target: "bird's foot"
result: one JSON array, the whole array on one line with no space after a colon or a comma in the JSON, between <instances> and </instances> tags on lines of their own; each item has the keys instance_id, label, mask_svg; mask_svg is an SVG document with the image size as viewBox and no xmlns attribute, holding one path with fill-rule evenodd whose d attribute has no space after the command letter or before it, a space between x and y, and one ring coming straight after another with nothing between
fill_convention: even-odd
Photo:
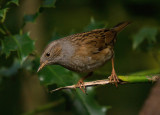
<instances>
[{"instance_id":1,"label":"bird's foot","mask_svg":"<svg viewBox=\"0 0 160 115\"><path fill-rule=\"evenodd\" d=\"M110 78L109 76L110 82L114 82L117 88L118 85L116 84L120 81L119 80L114 69L113 68Z\"/></svg>"},{"instance_id":2,"label":"bird's foot","mask_svg":"<svg viewBox=\"0 0 160 115\"><path fill-rule=\"evenodd\" d=\"M79 87L82 91L82 92L86 94L86 88L82 79L81 78L75 86L75 88Z\"/></svg>"}]
</instances>

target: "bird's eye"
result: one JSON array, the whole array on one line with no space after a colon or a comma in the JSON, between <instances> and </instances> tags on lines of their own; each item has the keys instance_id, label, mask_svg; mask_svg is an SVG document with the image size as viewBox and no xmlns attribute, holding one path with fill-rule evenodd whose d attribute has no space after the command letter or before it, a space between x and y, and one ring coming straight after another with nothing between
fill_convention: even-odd
<instances>
[{"instance_id":1,"label":"bird's eye","mask_svg":"<svg viewBox=\"0 0 160 115\"><path fill-rule=\"evenodd\" d=\"M46 53L46 56L49 57L50 55L50 53Z\"/></svg>"}]
</instances>

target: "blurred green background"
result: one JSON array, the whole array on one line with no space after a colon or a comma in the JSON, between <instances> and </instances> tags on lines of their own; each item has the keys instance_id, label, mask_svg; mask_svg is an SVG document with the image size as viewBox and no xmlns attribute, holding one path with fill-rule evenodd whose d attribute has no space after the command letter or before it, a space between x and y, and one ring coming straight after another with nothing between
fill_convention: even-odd
<instances>
[{"instance_id":1,"label":"blurred green background","mask_svg":"<svg viewBox=\"0 0 160 115\"><path fill-rule=\"evenodd\" d=\"M45 47L50 41L73 34L98 28L110 28L123 21L132 21L132 23L120 33L118 35L118 39L115 48L115 68L118 75L127 75L141 71L156 70L160 68L160 36L159 38L160 13L159 0L154 0L150 1L144 0L76 0L18 0L0 0L0 38L1 42L0 49L0 115L38 114L39 115L51 115L66 114L70 115L79 114L90 114L125 115L137 115L141 109L154 83L140 83L119 85L117 89L114 85L101 86L94 88L89 88L88 91L89 95L84 95L80 90L74 91L66 90L68 91L58 91L52 94L48 92L50 90L60 86L70 85L77 82L81 75L67 70L58 66L51 66L47 67L38 74L36 72L39 65L39 58ZM111 72L111 64L109 61L106 65L96 71L93 77L89 78L88 81L93 80L103 79L109 76ZM14 39L18 40L19 45L13 42ZM30 34L24 34L28 32Z\"/></svg>"}]
</instances>

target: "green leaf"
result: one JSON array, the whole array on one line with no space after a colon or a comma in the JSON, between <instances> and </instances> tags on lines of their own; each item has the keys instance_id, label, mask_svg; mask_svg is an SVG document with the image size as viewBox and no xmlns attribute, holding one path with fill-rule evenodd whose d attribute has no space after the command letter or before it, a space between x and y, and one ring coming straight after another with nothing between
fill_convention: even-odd
<instances>
[{"instance_id":1,"label":"green leaf","mask_svg":"<svg viewBox=\"0 0 160 115\"><path fill-rule=\"evenodd\" d=\"M28 22L35 22L35 21L39 15L38 11L37 13L28 15L24 15L23 19L25 23Z\"/></svg>"},{"instance_id":2,"label":"green leaf","mask_svg":"<svg viewBox=\"0 0 160 115\"><path fill-rule=\"evenodd\" d=\"M19 3L19 0L12 0L8 2L7 5L11 4L12 3L17 5L18 7Z\"/></svg>"},{"instance_id":3,"label":"green leaf","mask_svg":"<svg viewBox=\"0 0 160 115\"><path fill-rule=\"evenodd\" d=\"M0 29L0 33L4 34L5 35L6 34L4 30L1 28Z\"/></svg>"},{"instance_id":4,"label":"green leaf","mask_svg":"<svg viewBox=\"0 0 160 115\"><path fill-rule=\"evenodd\" d=\"M55 7L56 0L44 0L42 6L43 7Z\"/></svg>"},{"instance_id":5,"label":"green leaf","mask_svg":"<svg viewBox=\"0 0 160 115\"><path fill-rule=\"evenodd\" d=\"M143 43L146 39L147 40L149 44L156 42L156 36L158 32L158 29L155 27L150 28L148 27L143 27L138 33L133 36L133 49L135 49L139 47L140 45L141 43L142 45L142 41Z\"/></svg>"},{"instance_id":6,"label":"green leaf","mask_svg":"<svg viewBox=\"0 0 160 115\"><path fill-rule=\"evenodd\" d=\"M42 69L39 73L39 77L41 84L46 85L53 84L57 84L58 86L62 86L71 85L77 82L78 80L78 75L77 75L66 69L60 66L55 65L53 66L47 66Z\"/></svg>"},{"instance_id":7,"label":"green leaf","mask_svg":"<svg viewBox=\"0 0 160 115\"><path fill-rule=\"evenodd\" d=\"M10 37L5 37L5 38L2 42L1 40L2 44L2 53L5 53L7 57L9 56L11 51L14 51L19 48L18 47L16 44L16 41L13 41L15 40Z\"/></svg>"},{"instance_id":8,"label":"green leaf","mask_svg":"<svg viewBox=\"0 0 160 115\"><path fill-rule=\"evenodd\" d=\"M56 84L59 87L70 85L76 84L80 78L77 74L70 71L60 66L53 65L55 66L46 66L43 70L39 72L39 78L41 82L41 84L46 85ZM88 95L84 94L80 89L76 89L76 93L75 91L69 92L68 93L70 96L74 105L74 108L81 114L99 115L105 115L107 109L106 107L102 107L97 104L95 99L94 98L94 92L93 88L88 88L87 87Z\"/></svg>"},{"instance_id":9,"label":"green leaf","mask_svg":"<svg viewBox=\"0 0 160 115\"><path fill-rule=\"evenodd\" d=\"M5 53L7 57L8 56L9 56L11 51L17 51L21 60L22 64L27 57L34 49L34 41L30 39L29 35L28 34L24 34L22 35L17 35L5 37L5 38L2 42L2 53Z\"/></svg>"},{"instance_id":10,"label":"green leaf","mask_svg":"<svg viewBox=\"0 0 160 115\"><path fill-rule=\"evenodd\" d=\"M8 76L6 77L11 76L17 73L17 72L20 67L20 62L16 59L15 58L13 65L12 63L11 67L8 68L4 67L0 68L0 75L4 76Z\"/></svg>"},{"instance_id":11,"label":"green leaf","mask_svg":"<svg viewBox=\"0 0 160 115\"><path fill-rule=\"evenodd\" d=\"M0 21L2 24L5 20L8 9L9 8L5 8L5 9L0 10Z\"/></svg>"},{"instance_id":12,"label":"green leaf","mask_svg":"<svg viewBox=\"0 0 160 115\"><path fill-rule=\"evenodd\" d=\"M90 24L86 27L85 26L84 31L90 31L94 29L103 28L107 27L106 26L106 23L104 22L97 22L93 19L95 18L91 18Z\"/></svg>"},{"instance_id":13,"label":"green leaf","mask_svg":"<svg viewBox=\"0 0 160 115\"><path fill-rule=\"evenodd\" d=\"M87 87L88 95L84 94L81 90L79 90L75 92L74 91L72 95L71 93L71 96L75 95L75 98L73 100L74 106L76 110L77 113L75 114L86 115L106 115L107 107L100 106L96 101L94 97L95 97L94 88L90 87L88 89Z\"/></svg>"}]
</instances>

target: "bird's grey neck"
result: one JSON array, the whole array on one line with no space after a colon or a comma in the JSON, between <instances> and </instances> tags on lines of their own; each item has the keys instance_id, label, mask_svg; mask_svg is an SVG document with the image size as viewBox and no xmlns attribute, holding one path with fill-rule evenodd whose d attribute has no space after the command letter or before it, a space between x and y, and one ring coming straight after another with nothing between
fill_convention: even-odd
<instances>
[{"instance_id":1,"label":"bird's grey neck","mask_svg":"<svg viewBox=\"0 0 160 115\"><path fill-rule=\"evenodd\" d=\"M71 42L63 39L60 43L62 48L62 52L61 53L62 57L59 62L59 64L63 65L69 63L68 61L70 60L75 51L75 50L74 46L70 43Z\"/></svg>"}]
</instances>

